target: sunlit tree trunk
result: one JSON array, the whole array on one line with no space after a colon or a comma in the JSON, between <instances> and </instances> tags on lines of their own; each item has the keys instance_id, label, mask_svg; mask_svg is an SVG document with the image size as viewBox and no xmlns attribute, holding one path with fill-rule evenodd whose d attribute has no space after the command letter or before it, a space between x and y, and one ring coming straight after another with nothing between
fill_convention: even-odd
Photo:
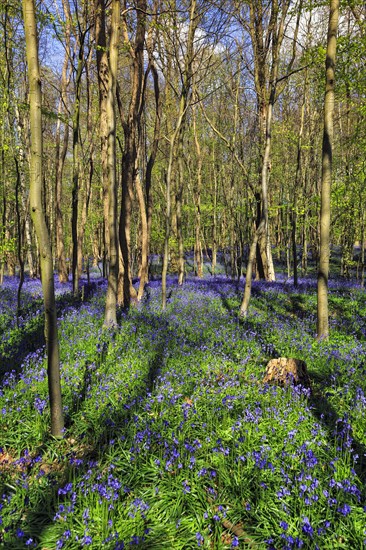
<instances>
[{"instance_id":1,"label":"sunlit tree trunk","mask_svg":"<svg viewBox=\"0 0 366 550\"><path fill-rule=\"evenodd\" d=\"M55 154L56 158L55 175L55 217L56 239L56 248L57 266L59 281L60 283L64 283L68 281L68 274L66 262L64 243L63 217L62 208L62 187L63 169L68 147L68 136L69 132L67 124L65 124L61 149L61 122L59 118L57 125L56 133Z\"/></svg>"},{"instance_id":2,"label":"sunlit tree trunk","mask_svg":"<svg viewBox=\"0 0 366 550\"><path fill-rule=\"evenodd\" d=\"M317 338L322 340L329 337L328 294L329 260L330 250L330 202L332 171L333 124L334 100L335 72L336 47L339 12L339 0L330 0L330 11L328 29L326 60L326 85L324 105L324 127L322 153L321 203L320 218L320 253L317 286Z\"/></svg>"},{"instance_id":3,"label":"sunlit tree trunk","mask_svg":"<svg viewBox=\"0 0 366 550\"><path fill-rule=\"evenodd\" d=\"M253 271L253 267L255 259L257 247L258 240L261 234L261 231L264 231L264 222L262 222L254 233L254 237L251 244L249 254L248 263L247 261L246 279L244 293L239 313L241 317L247 317L248 313L249 304L251 296L251 291Z\"/></svg>"},{"instance_id":4,"label":"sunlit tree trunk","mask_svg":"<svg viewBox=\"0 0 366 550\"><path fill-rule=\"evenodd\" d=\"M213 203L212 226L212 250L211 269L212 275L215 275L216 266L217 262L217 248L218 250L217 241L217 204L218 184L218 180L217 176L218 166L216 166L215 157L215 147L213 144L212 151L212 161L213 183Z\"/></svg>"},{"instance_id":5,"label":"sunlit tree trunk","mask_svg":"<svg viewBox=\"0 0 366 550\"><path fill-rule=\"evenodd\" d=\"M171 193L173 173L173 165L176 159L178 159L178 170L179 178L178 187L176 195L177 207L177 225L179 256L179 263L178 284L183 284L184 276L184 262L183 235L181 231L181 225L180 212L183 190L183 169L182 165L183 159L183 142L187 112L191 96L192 87L194 52L194 39L198 24L197 4L197 0L191 0L189 4L189 23L184 61L184 67L181 74L182 82L179 98L179 106L177 119L169 145L169 159L166 180L166 200L170 202L170 196L167 195ZM170 220L166 217L165 225L166 235L165 233L164 254L162 277L162 306L164 310L166 306L166 279L168 266L169 246L169 239L168 235L170 232ZM167 208L167 217L168 215L168 206Z\"/></svg>"},{"instance_id":6,"label":"sunlit tree trunk","mask_svg":"<svg viewBox=\"0 0 366 550\"><path fill-rule=\"evenodd\" d=\"M278 77L280 58L280 51L284 36L286 19L291 2L287 0L281 3L277 0L272 0L270 11L267 21L262 2L251 2L249 13L249 31L253 48L254 58L254 77L257 100L257 110L259 121L260 172L260 186L261 192L256 191L257 217L256 223L257 227L253 242L257 240L257 264L259 272L269 281L275 281L275 275L271 247L269 217L269 199L268 184L270 172L270 159L272 140L272 129L273 109L277 97ZM300 0L299 10L294 31L293 46L293 53L291 59L286 68L290 72L295 59L296 45L302 4ZM245 307L241 306L240 315L246 315L249 304L251 281L246 280L246 292L248 296ZM271 58L269 68L267 59L270 54Z\"/></svg>"},{"instance_id":7,"label":"sunlit tree trunk","mask_svg":"<svg viewBox=\"0 0 366 550\"><path fill-rule=\"evenodd\" d=\"M138 298L132 283L131 254L131 232L133 187L135 183L138 160L138 155L140 140L140 127L144 98L144 49L146 29L146 18L147 4L146 0L136 0L136 22L135 39L133 45L129 37L126 19L123 17L122 30L124 43L131 57L130 73L131 77L131 98L126 118L122 121L125 139L122 160L122 200L119 224L119 235L123 267L123 305L127 308Z\"/></svg>"},{"instance_id":8,"label":"sunlit tree trunk","mask_svg":"<svg viewBox=\"0 0 366 550\"><path fill-rule=\"evenodd\" d=\"M28 131L25 132L24 127L25 125L23 121L17 104L15 106L15 122L17 127L18 137L23 144L20 144L18 148L20 177L20 188L21 200L23 211L25 240L24 245L26 245L26 252L29 275L32 279L35 275L34 261L33 254L32 231L30 220L28 198L26 189L25 174L25 166L28 161L25 150L30 148L27 146L28 138L23 134L28 134Z\"/></svg>"},{"instance_id":9,"label":"sunlit tree trunk","mask_svg":"<svg viewBox=\"0 0 366 550\"><path fill-rule=\"evenodd\" d=\"M21 179L18 159L17 159L15 155L14 159L15 163L16 175L15 198L16 213L17 225L17 253L19 268L19 281L17 293L17 326L19 326L19 321L21 305L21 292L24 281L24 269L23 246L23 235L24 231L22 225L21 216L20 201L19 197L21 190Z\"/></svg>"},{"instance_id":10,"label":"sunlit tree trunk","mask_svg":"<svg viewBox=\"0 0 366 550\"><path fill-rule=\"evenodd\" d=\"M154 61L154 50L151 41L147 41L148 46L150 69L152 73L154 84L155 114L154 133L149 158L146 167L145 180L146 202L147 234L147 265L149 256L152 221L153 204L152 185L152 173L158 151L158 147L160 140L161 116L162 114L162 102L159 85L159 76Z\"/></svg>"},{"instance_id":11,"label":"sunlit tree trunk","mask_svg":"<svg viewBox=\"0 0 366 550\"><path fill-rule=\"evenodd\" d=\"M149 239L148 230L148 221L147 216L146 205L142 187L139 174L136 173L135 183L136 191L137 196L139 205L140 212L141 226L141 262L139 271L140 275L140 280L139 287L137 295L137 300L139 301L143 298L144 290L145 286L148 281L148 237Z\"/></svg>"},{"instance_id":12,"label":"sunlit tree trunk","mask_svg":"<svg viewBox=\"0 0 366 550\"><path fill-rule=\"evenodd\" d=\"M56 307L54 289L53 263L50 239L47 228L42 203L42 119L41 110L42 106L41 85L38 56L37 36L34 0L22 0L25 32L27 60L29 79L30 123L31 146L30 165L30 210L39 245L45 315L45 333L48 369L48 382L51 416L51 433L58 438L62 436L64 424L61 397L59 350Z\"/></svg>"},{"instance_id":13,"label":"sunlit tree trunk","mask_svg":"<svg viewBox=\"0 0 366 550\"><path fill-rule=\"evenodd\" d=\"M197 159L197 178L195 184L194 196L195 200L195 255L196 275L201 278L203 275L203 260L202 255L201 232L201 201L202 179L202 153L197 132L196 109L193 107L193 128Z\"/></svg>"},{"instance_id":14,"label":"sunlit tree trunk","mask_svg":"<svg viewBox=\"0 0 366 550\"><path fill-rule=\"evenodd\" d=\"M66 94L68 81L67 72L70 56L70 25L69 18L66 17L67 24L66 25L67 33L66 31L65 45L66 49L61 78L61 95L59 103L58 113L59 117L57 123L55 145L55 216L56 240L56 251L58 275L60 284L68 281L68 272L66 263L64 243L63 213L62 210L62 194L63 172L68 146L69 130L67 122L64 125L64 133L61 148L61 114L66 112L67 98Z\"/></svg>"},{"instance_id":15,"label":"sunlit tree trunk","mask_svg":"<svg viewBox=\"0 0 366 550\"><path fill-rule=\"evenodd\" d=\"M293 276L295 289L298 285L298 271L297 248L296 235L297 237L297 218L298 198L301 181L302 169L302 146L304 127L305 109L307 90L307 73L306 71L303 99L301 107L300 124L297 146L297 155L295 179L294 190L293 207L291 215L291 239L293 263Z\"/></svg>"},{"instance_id":16,"label":"sunlit tree trunk","mask_svg":"<svg viewBox=\"0 0 366 550\"><path fill-rule=\"evenodd\" d=\"M87 154L86 156L85 145L81 143L81 155L84 159L87 155L87 161L81 164L79 174L80 181L83 184L79 186L84 192L82 196L82 202L78 225L77 244L77 254L78 278L80 279L83 269L88 273L89 266L88 259L85 254L85 235L87 226L89 209L92 193L92 184L94 173L94 159L95 151L93 115L92 64L91 47L88 43L88 55L85 62L85 88L86 130Z\"/></svg>"},{"instance_id":17,"label":"sunlit tree trunk","mask_svg":"<svg viewBox=\"0 0 366 550\"><path fill-rule=\"evenodd\" d=\"M176 226L178 246L178 285L183 285L185 274L185 263L184 248L183 227L182 214L183 200L184 178L184 161L183 140L184 132L180 131L178 139L178 144L177 151L178 149L177 160L178 168L177 187L175 196L176 212L175 211L176 219Z\"/></svg>"},{"instance_id":18,"label":"sunlit tree trunk","mask_svg":"<svg viewBox=\"0 0 366 550\"><path fill-rule=\"evenodd\" d=\"M120 28L120 0L113 0L112 5L111 30L110 34L109 57L109 77L107 101L108 152L108 198L109 210L108 214L109 234L109 268L104 325L107 326L117 326L117 312L119 264L119 241L118 237L117 192L116 155L116 85L117 79L118 57L119 34Z\"/></svg>"},{"instance_id":19,"label":"sunlit tree trunk","mask_svg":"<svg viewBox=\"0 0 366 550\"><path fill-rule=\"evenodd\" d=\"M103 240L104 244L103 251L103 264L104 270L109 256L109 227L108 218L109 214L108 171L108 133L107 110L107 103L109 84L109 67L107 46L106 33L106 25L105 0L96 0L95 9L95 24L97 70L99 94L99 109L100 119L99 128L101 148L101 169L102 191L103 215L103 227L104 231Z\"/></svg>"},{"instance_id":20,"label":"sunlit tree trunk","mask_svg":"<svg viewBox=\"0 0 366 550\"><path fill-rule=\"evenodd\" d=\"M76 296L79 291L78 247L78 226L80 171L80 120L81 98L81 80L84 62L84 42L85 36L81 36L80 41L78 55L78 60L75 79L75 97L74 110L72 120L72 128L73 142L72 146L73 156L72 185L72 217L71 221L72 235L72 274L73 292Z\"/></svg>"},{"instance_id":21,"label":"sunlit tree trunk","mask_svg":"<svg viewBox=\"0 0 366 550\"><path fill-rule=\"evenodd\" d=\"M365 246L366 245L365 240L365 211L364 207L361 207L361 259L360 257L361 263L361 288L365 287Z\"/></svg>"}]
</instances>

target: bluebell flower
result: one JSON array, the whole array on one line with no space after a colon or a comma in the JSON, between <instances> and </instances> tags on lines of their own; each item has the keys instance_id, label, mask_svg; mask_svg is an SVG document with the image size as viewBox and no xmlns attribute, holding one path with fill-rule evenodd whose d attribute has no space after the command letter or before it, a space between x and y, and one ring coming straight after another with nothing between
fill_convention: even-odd
<instances>
[{"instance_id":1,"label":"bluebell flower","mask_svg":"<svg viewBox=\"0 0 366 550\"><path fill-rule=\"evenodd\" d=\"M303 522L302 529L303 533L311 537L313 536L313 529L309 520L307 517L305 517L303 518Z\"/></svg>"},{"instance_id":2,"label":"bluebell flower","mask_svg":"<svg viewBox=\"0 0 366 550\"><path fill-rule=\"evenodd\" d=\"M337 511L341 513L343 516L347 516L351 511L351 507L347 504L343 504L342 506L337 509Z\"/></svg>"}]
</instances>

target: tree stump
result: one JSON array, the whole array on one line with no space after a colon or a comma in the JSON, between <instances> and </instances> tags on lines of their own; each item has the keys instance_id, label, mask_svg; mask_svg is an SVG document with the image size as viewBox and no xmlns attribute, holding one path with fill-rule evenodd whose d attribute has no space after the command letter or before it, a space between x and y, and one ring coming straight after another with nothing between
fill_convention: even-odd
<instances>
[{"instance_id":1,"label":"tree stump","mask_svg":"<svg viewBox=\"0 0 366 550\"><path fill-rule=\"evenodd\" d=\"M263 379L263 383L273 383L281 386L296 385L301 385L308 388L311 388L311 384L306 365L306 363L302 360L291 358L280 357L275 359L270 360L266 367L265 377Z\"/></svg>"}]
</instances>

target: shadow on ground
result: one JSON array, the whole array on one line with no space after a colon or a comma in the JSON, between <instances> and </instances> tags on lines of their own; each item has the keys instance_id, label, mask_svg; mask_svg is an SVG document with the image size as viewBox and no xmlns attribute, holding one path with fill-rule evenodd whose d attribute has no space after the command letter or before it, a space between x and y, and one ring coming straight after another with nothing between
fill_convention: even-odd
<instances>
[{"instance_id":1,"label":"shadow on ground","mask_svg":"<svg viewBox=\"0 0 366 550\"><path fill-rule=\"evenodd\" d=\"M29 315L35 308L34 315L22 327L14 329L8 342L5 342L0 348L0 384L6 373L14 370L16 375L20 373L22 364L27 355L40 349L45 345L43 304L41 300L37 300L36 304L31 304L24 314ZM70 307L78 309L90 299L97 288L95 284L95 288L85 283L81 288L79 296L75 297L70 293L64 293L56 298L56 307L58 316Z\"/></svg>"},{"instance_id":2,"label":"shadow on ground","mask_svg":"<svg viewBox=\"0 0 366 550\"><path fill-rule=\"evenodd\" d=\"M154 390L156 379L164 362L167 344L163 329L162 334L156 341L156 351L149 363L140 384L136 384L133 391L126 401L120 401L113 407L101 413L97 422L100 431L93 441L93 433L85 434L85 441L71 443L69 450L64 450L69 440L62 440L58 443L63 452L64 467L56 461L52 464L41 465L45 470L49 482L43 486L41 482L37 491L37 495L32 498L33 505L31 509L25 501L23 515L20 522L14 524L11 537L7 536L4 543L0 532L0 546L10 550L19 550L27 547L26 539L32 538L37 544L37 548L51 550L55 549L58 538L62 536L63 530L54 529L54 519L59 510L58 506L62 501L58 490L70 482L77 483L88 471L93 463L99 461L108 450L112 440L123 437L127 426L135 421L136 416L144 408L146 400ZM78 398L73 400L71 408L68 413L70 434L72 431L72 424L70 420L75 412L82 410L83 403L86 399L89 385L98 384L96 369L91 371L85 366L82 386L78 393ZM34 456L40 455L47 450L50 441L46 441L34 452ZM18 529L22 529L22 524L27 536L22 539L16 535ZM155 327L156 321L151 314L150 320ZM77 443L82 452L74 450ZM166 329L167 323L163 323Z\"/></svg>"},{"instance_id":3,"label":"shadow on ground","mask_svg":"<svg viewBox=\"0 0 366 550\"><path fill-rule=\"evenodd\" d=\"M341 418L326 396L326 391L323 389L316 389L312 394L309 403L314 414L318 421L325 429L328 435L329 441L335 440L338 445L344 448L352 450L352 455L356 458L353 467L357 475L364 485L366 482L366 447L354 438L351 427L345 418ZM312 372L310 375L312 381L318 386L326 387L326 380Z\"/></svg>"}]
</instances>

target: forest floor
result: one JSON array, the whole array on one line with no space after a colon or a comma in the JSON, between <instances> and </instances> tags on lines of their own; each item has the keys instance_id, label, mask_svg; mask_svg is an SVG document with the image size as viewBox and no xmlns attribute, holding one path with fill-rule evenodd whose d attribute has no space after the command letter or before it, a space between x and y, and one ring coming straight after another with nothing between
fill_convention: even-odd
<instances>
[{"instance_id":1,"label":"forest floor","mask_svg":"<svg viewBox=\"0 0 366 550\"><path fill-rule=\"evenodd\" d=\"M19 327L15 320L17 280L6 278L0 292L0 547L8 549L36 548L47 550L87 548L112 550L132 547L161 550L249 548L262 549L361 549L366 547L366 292L354 283L331 280L329 296L331 334L328 341L316 341L316 280L302 278L296 290L290 282L254 283L249 316L243 321L237 317L244 287L222 275L199 280L189 276L181 288L170 278L168 307L162 312L160 280L149 283L144 301L119 317L118 331L102 330L106 284L102 282L89 300L73 302L69 286L57 286L63 403L67 421L63 440L51 438L44 349L42 304L40 282L25 281ZM306 361L313 389L298 386L285 388L262 383L268 359L284 356Z\"/></svg>"}]
</instances>

